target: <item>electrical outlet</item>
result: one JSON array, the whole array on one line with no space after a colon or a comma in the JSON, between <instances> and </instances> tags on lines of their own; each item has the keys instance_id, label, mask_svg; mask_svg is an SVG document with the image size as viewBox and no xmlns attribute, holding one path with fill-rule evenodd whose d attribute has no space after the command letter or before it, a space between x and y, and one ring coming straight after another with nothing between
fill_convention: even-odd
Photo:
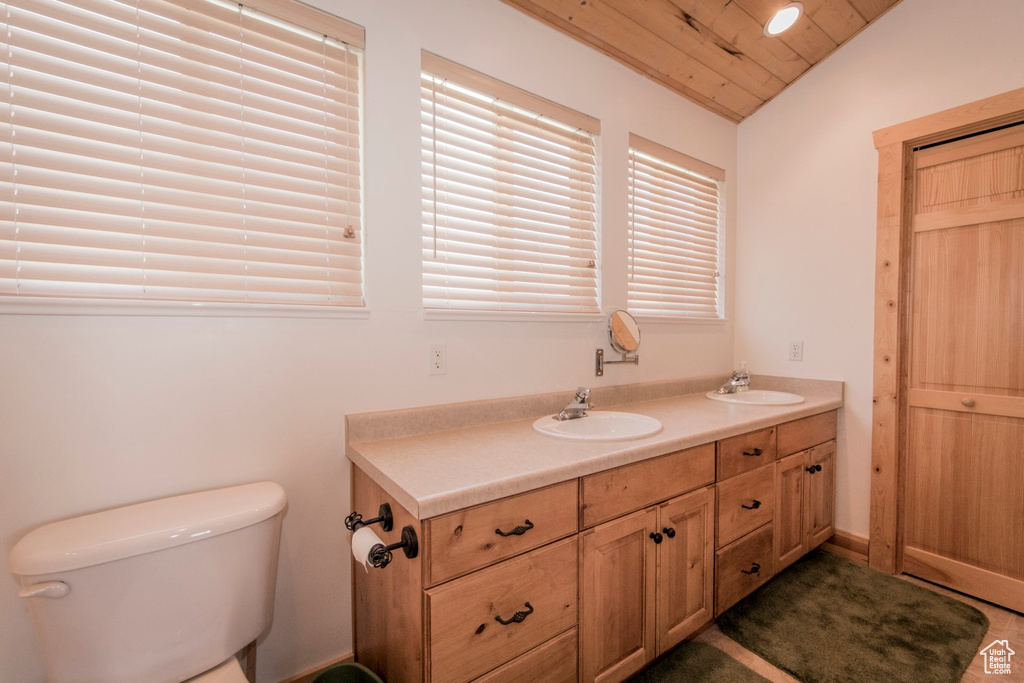
<instances>
[{"instance_id":1,"label":"electrical outlet","mask_svg":"<svg viewBox=\"0 0 1024 683\"><path fill-rule=\"evenodd\" d=\"M442 375L446 374L446 345L442 344L434 344L429 347L429 375Z\"/></svg>"},{"instance_id":2,"label":"electrical outlet","mask_svg":"<svg viewBox=\"0 0 1024 683\"><path fill-rule=\"evenodd\" d=\"M789 344L789 354L788 356L790 361L802 361L803 357L803 340L799 341L791 341Z\"/></svg>"}]
</instances>

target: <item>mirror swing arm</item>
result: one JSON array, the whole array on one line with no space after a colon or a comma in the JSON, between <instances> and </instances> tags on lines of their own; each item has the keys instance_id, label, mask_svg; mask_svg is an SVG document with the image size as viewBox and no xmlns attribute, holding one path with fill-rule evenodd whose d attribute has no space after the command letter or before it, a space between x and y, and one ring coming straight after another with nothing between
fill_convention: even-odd
<instances>
[{"instance_id":1,"label":"mirror swing arm","mask_svg":"<svg viewBox=\"0 0 1024 683\"><path fill-rule=\"evenodd\" d=\"M640 332L639 327L634 318L625 311L619 310L613 312L609 319L608 331L610 344L616 352L621 354L621 360L604 360L604 349L598 348L595 353L595 376L603 376L605 364L614 364L627 363L638 365L640 356L636 353L640 343Z\"/></svg>"},{"instance_id":2,"label":"mirror swing arm","mask_svg":"<svg viewBox=\"0 0 1024 683\"><path fill-rule=\"evenodd\" d=\"M638 365L639 361L639 355L634 355L622 354L622 360L604 360L604 349L598 348L595 355L595 376L603 376L604 372L604 365L609 364L629 363Z\"/></svg>"}]
</instances>

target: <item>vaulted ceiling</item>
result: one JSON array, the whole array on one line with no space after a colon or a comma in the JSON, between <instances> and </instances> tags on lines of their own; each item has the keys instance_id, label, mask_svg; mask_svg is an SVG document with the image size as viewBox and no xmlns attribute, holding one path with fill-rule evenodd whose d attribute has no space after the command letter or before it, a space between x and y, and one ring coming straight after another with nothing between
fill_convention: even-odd
<instances>
[{"instance_id":1,"label":"vaulted ceiling","mask_svg":"<svg viewBox=\"0 0 1024 683\"><path fill-rule=\"evenodd\" d=\"M536 18L584 42L657 81L698 104L732 121L740 122L900 0L802 0L805 12L794 27L776 38L763 35L764 22L791 0L503 0Z\"/></svg>"}]
</instances>

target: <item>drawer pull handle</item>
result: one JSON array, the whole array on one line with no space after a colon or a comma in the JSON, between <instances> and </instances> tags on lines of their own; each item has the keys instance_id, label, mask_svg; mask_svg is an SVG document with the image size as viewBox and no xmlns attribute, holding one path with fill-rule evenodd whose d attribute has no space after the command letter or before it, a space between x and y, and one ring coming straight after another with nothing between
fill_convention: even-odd
<instances>
[{"instance_id":1,"label":"drawer pull handle","mask_svg":"<svg viewBox=\"0 0 1024 683\"><path fill-rule=\"evenodd\" d=\"M654 541L655 544L659 544L663 542L663 537L661 533L653 532L650 534L650 538Z\"/></svg>"},{"instance_id":2,"label":"drawer pull handle","mask_svg":"<svg viewBox=\"0 0 1024 683\"><path fill-rule=\"evenodd\" d=\"M750 570L741 570L742 573L750 575L759 574L760 567L759 563L753 562Z\"/></svg>"},{"instance_id":3,"label":"drawer pull handle","mask_svg":"<svg viewBox=\"0 0 1024 683\"><path fill-rule=\"evenodd\" d=\"M530 520L526 519L524 525L517 526L510 531L505 532L500 529L496 528L495 533L502 537L506 537L514 535L520 536L524 534L529 530L534 528L534 524Z\"/></svg>"},{"instance_id":4,"label":"drawer pull handle","mask_svg":"<svg viewBox=\"0 0 1024 683\"><path fill-rule=\"evenodd\" d=\"M671 539L675 537L676 533L675 528L667 527L663 529L664 535Z\"/></svg>"},{"instance_id":5,"label":"drawer pull handle","mask_svg":"<svg viewBox=\"0 0 1024 683\"><path fill-rule=\"evenodd\" d=\"M526 611L517 611L510 619L506 620L502 619L498 614L494 619L503 625L508 625L514 623L522 623L529 615L533 613L534 609L529 602L525 602Z\"/></svg>"},{"instance_id":6,"label":"drawer pull handle","mask_svg":"<svg viewBox=\"0 0 1024 683\"><path fill-rule=\"evenodd\" d=\"M752 505L750 506L744 504L740 506L744 509L753 510L758 509L761 505L761 501L754 499Z\"/></svg>"},{"instance_id":7,"label":"drawer pull handle","mask_svg":"<svg viewBox=\"0 0 1024 683\"><path fill-rule=\"evenodd\" d=\"M759 448L754 448L752 452L743 451L743 456L760 456L763 454L763 450Z\"/></svg>"}]
</instances>

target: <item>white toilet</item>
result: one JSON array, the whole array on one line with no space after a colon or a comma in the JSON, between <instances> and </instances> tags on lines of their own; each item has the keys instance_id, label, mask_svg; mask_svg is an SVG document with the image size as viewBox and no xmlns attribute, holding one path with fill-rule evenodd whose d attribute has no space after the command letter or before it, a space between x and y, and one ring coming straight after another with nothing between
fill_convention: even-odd
<instances>
[{"instance_id":1,"label":"white toilet","mask_svg":"<svg viewBox=\"0 0 1024 683\"><path fill-rule=\"evenodd\" d=\"M247 679L234 655L268 628L272 618L282 513L286 503L285 491L275 483L263 482L150 501L53 523L32 531L15 545L10 554L10 568L19 578L38 637L49 683L243 683Z\"/></svg>"}]
</instances>

